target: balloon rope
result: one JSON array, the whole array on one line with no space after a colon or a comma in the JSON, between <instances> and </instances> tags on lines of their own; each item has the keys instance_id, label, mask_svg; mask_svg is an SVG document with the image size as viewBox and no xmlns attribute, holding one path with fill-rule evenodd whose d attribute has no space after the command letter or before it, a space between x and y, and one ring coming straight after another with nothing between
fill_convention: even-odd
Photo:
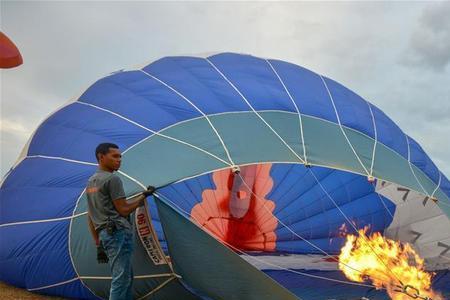
<instances>
[{"instance_id":1,"label":"balloon rope","mask_svg":"<svg viewBox=\"0 0 450 300\"><path fill-rule=\"evenodd\" d=\"M303 151L304 165L308 165L304 135L303 124L302 116L298 106L294 100L291 94L287 88L284 82L278 73L275 68L270 62L267 58L265 60L272 70L282 85L286 93L290 99L293 104L298 115L299 120L300 134Z\"/></svg>"},{"instance_id":2,"label":"balloon rope","mask_svg":"<svg viewBox=\"0 0 450 300\"><path fill-rule=\"evenodd\" d=\"M340 127L341 131L352 151L360 164L366 173L367 176L371 176L371 175L363 163L352 144L349 139L344 129L343 128L338 111L331 93L324 79L321 75L319 75L325 87L330 99L335 112L339 127Z\"/></svg>"},{"instance_id":3,"label":"balloon rope","mask_svg":"<svg viewBox=\"0 0 450 300\"><path fill-rule=\"evenodd\" d=\"M376 152L376 148L378 141L378 134L375 117L374 116L371 104L367 101L366 100L367 105L368 105L372 120L373 127L374 131L374 145L372 150L372 154L370 170L369 176L372 177L373 175L373 171L375 158Z\"/></svg>"}]
</instances>

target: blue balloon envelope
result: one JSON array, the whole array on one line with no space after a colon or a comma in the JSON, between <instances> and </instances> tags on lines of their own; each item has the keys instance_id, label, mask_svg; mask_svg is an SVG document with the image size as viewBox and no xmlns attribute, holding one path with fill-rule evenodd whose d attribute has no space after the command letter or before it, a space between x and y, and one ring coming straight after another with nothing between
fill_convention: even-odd
<instances>
[{"instance_id":1,"label":"blue balloon envelope","mask_svg":"<svg viewBox=\"0 0 450 300\"><path fill-rule=\"evenodd\" d=\"M136 213L136 250L133 260L135 297L143 299L205 299L210 298L249 299L258 294L256 281L266 280L267 295L307 299L388 299L386 293L370 285L350 282L338 269L336 259L348 235L361 228L383 233L387 238L410 243L425 260L427 269L436 272L432 286L444 295L450 296L450 182L438 169L416 141L407 135L379 109L336 81L291 63L232 53L223 53L207 57L164 57L138 70L122 70L98 80L79 97L50 115L35 131L15 164L3 179L0 191L0 280L40 293L83 299L107 299L111 277L108 265L97 265L95 247L87 227L86 182L98 167L93 150L101 142L117 143L122 152L122 167L117 173L121 178L127 195L131 198L150 185L159 187L157 201L149 198L146 212ZM222 290L215 290L213 282L201 276L202 272L221 279ZM194 231L200 228L218 240L212 240ZM176 214L198 226L190 227L177 219ZM227 279L220 273L220 266L226 269ZM150 215L151 223L141 216Z\"/></svg>"}]
</instances>

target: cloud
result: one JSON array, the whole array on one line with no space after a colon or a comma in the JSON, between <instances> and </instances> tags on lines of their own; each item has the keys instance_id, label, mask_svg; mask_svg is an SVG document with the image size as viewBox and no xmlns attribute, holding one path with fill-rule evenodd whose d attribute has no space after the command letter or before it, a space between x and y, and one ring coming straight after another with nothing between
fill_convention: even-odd
<instances>
[{"instance_id":1,"label":"cloud","mask_svg":"<svg viewBox=\"0 0 450 300\"><path fill-rule=\"evenodd\" d=\"M21 49L25 63L18 69L2 71L1 118L18 124L2 136L2 163L1 170L2 176L15 161L28 137L19 129L27 128L29 135L49 113L70 99L79 95L96 80L116 70L143 64L163 56L196 54L229 51L285 60L301 65L341 82L383 110L406 132L421 143L440 168L450 175L450 144L440 142L449 133L450 93L448 59L444 50L428 52L426 45L439 42L445 48L448 37L448 5L440 3L383 3L261 2L128 2L1 2L2 29L10 35ZM422 72L429 70L440 72Z\"/></svg>"},{"instance_id":2,"label":"cloud","mask_svg":"<svg viewBox=\"0 0 450 300\"><path fill-rule=\"evenodd\" d=\"M444 71L450 62L450 2L442 2L440 3L432 3L424 10L419 23L415 30L411 36L409 46L403 61L405 65L427 69L439 72Z\"/></svg>"}]
</instances>

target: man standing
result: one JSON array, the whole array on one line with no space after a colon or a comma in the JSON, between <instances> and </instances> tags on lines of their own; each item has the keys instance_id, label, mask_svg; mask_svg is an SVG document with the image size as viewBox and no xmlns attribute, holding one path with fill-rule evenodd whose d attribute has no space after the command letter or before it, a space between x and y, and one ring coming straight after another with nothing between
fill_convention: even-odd
<instances>
[{"instance_id":1,"label":"man standing","mask_svg":"<svg viewBox=\"0 0 450 300\"><path fill-rule=\"evenodd\" d=\"M89 178L86 190L88 206L88 221L90 230L97 247L97 259L99 263L105 263L109 261L112 277L109 300L124 300L133 299L132 292L133 275L131 258L134 248L133 229L130 214L143 204L147 196L151 195L155 189L151 186L137 198L137 200L131 203L127 202L122 182L119 176L113 173L120 168L121 160L121 153L117 145L110 143L103 143L98 145L95 151L96 158L98 162L98 169L95 174Z\"/></svg>"}]
</instances>

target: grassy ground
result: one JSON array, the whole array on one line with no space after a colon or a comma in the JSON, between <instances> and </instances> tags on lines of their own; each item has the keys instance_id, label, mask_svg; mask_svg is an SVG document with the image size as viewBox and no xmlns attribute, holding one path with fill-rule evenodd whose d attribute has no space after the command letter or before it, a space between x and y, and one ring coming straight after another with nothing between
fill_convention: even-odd
<instances>
[{"instance_id":1,"label":"grassy ground","mask_svg":"<svg viewBox=\"0 0 450 300\"><path fill-rule=\"evenodd\" d=\"M41 295L29 292L23 289L17 288L6 284L2 282L0 282L0 299L3 300L21 299L28 300L41 300L45 299L58 300L64 300L64 298L53 297Z\"/></svg>"}]
</instances>

